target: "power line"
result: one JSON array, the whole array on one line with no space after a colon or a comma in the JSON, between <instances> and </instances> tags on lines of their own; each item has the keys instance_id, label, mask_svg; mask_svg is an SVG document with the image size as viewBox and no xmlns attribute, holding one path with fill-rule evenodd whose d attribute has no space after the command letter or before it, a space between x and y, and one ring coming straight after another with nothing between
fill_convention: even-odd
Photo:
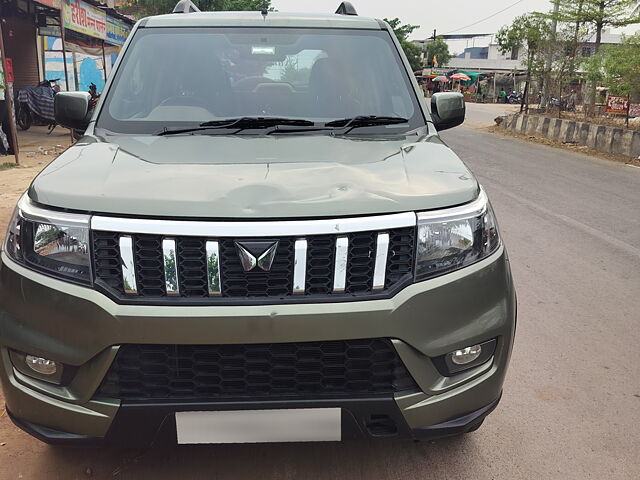
<instances>
[{"instance_id":1,"label":"power line","mask_svg":"<svg viewBox=\"0 0 640 480\"><path fill-rule=\"evenodd\" d=\"M445 35L448 34L456 32L476 25L490 19L519 4L523 2L525 0L518 0L518 1L487 17L465 26L453 30L445 33Z\"/></svg>"}]
</instances>

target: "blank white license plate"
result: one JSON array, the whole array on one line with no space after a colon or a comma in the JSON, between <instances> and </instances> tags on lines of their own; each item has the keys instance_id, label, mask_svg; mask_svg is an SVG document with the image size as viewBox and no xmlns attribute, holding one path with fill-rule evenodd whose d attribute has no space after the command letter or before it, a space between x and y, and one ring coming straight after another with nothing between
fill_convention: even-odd
<instances>
[{"instance_id":1,"label":"blank white license plate","mask_svg":"<svg viewBox=\"0 0 640 480\"><path fill-rule=\"evenodd\" d=\"M179 412L175 413L178 444L260 443L341 441L341 408L317 408L313 409L246 410L240 411L209 411Z\"/></svg>"}]
</instances>

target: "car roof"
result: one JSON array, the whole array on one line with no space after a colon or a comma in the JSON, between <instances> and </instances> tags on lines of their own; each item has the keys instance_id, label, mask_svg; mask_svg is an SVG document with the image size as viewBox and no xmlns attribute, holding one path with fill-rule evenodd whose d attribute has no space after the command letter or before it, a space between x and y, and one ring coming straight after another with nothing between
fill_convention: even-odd
<instances>
[{"instance_id":1,"label":"car roof","mask_svg":"<svg viewBox=\"0 0 640 480\"><path fill-rule=\"evenodd\" d=\"M361 29L372 29L379 30L383 28L383 23L375 19L357 16L332 14L332 15L286 13L278 12L270 12L265 17L258 11L253 12L205 12L172 14L149 17L141 21L141 26L147 28L152 27L267 27L312 28Z\"/></svg>"}]
</instances>

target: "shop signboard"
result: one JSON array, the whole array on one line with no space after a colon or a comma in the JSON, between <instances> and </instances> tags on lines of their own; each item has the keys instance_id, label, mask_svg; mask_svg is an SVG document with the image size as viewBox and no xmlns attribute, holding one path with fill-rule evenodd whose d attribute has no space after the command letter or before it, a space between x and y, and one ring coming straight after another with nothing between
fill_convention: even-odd
<instances>
[{"instance_id":1,"label":"shop signboard","mask_svg":"<svg viewBox=\"0 0 640 480\"><path fill-rule=\"evenodd\" d=\"M107 17L107 22L106 41L113 45L120 46L124 45L127 38L131 29L131 27L125 23L119 20L112 17Z\"/></svg>"},{"instance_id":2,"label":"shop signboard","mask_svg":"<svg viewBox=\"0 0 640 480\"><path fill-rule=\"evenodd\" d=\"M105 40L107 35L107 16L105 12L86 3L80 0L71 0L63 4L63 18L65 28L93 37Z\"/></svg>"},{"instance_id":3,"label":"shop signboard","mask_svg":"<svg viewBox=\"0 0 640 480\"><path fill-rule=\"evenodd\" d=\"M628 102L627 97L622 96L608 95L607 98L605 113L613 114L626 115L627 113Z\"/></svg>"},{"instance_id":4,"label":"shop signboard","mask_svg":"<svg viewBox=\"0 0 640 480\"><path fill-rule=\"evenodd\" d=\"M62 0L35 0L35 2L52 8L60 10L62 4Z\"/></svg>"},{"instance_id":5,"label":"shop signboard","mask_svg":"<svg viewBox=\"0 0 640 480\"><path fill-rule=\"evenodd\" d=\"M632 104L628 105L628 101L627 97L623 96L608 95L605 113L622 115L626 116L628 108L629 113L629 117L640 117L640 104Z\"/></svg>"}]
</instances>

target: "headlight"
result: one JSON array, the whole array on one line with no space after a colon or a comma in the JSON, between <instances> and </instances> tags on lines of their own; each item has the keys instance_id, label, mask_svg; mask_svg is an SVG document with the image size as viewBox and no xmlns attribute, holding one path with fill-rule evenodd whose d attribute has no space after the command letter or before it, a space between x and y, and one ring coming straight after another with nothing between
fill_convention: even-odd
<instances>
[{"instance_id":1,"label":"headlight","mask_svg":"<svg viewBox=\"0 0 640 480\"><path fill-rule=\"evenodd\" d=\"M456 270L472 264L488 256L497 250L500 242L496 220L490 204L485 193L482 189L478 199L470 204L441 211L418 213L418 226L416 280L423 280Z\"/></svg>"},{"instance_id":2,"label":"headlight","mask_svg":"<svg viewBox=\"0 0 640 480\"><path fill-rule=\"evenodd\" d=\"M91 284L91 265L89 231L89 216L44 210L34 206L25 194L20 200L9 224L5 246L6 253L15 261L23 265L50 275L87 284Z\"/></svg>"}]
</instances>

